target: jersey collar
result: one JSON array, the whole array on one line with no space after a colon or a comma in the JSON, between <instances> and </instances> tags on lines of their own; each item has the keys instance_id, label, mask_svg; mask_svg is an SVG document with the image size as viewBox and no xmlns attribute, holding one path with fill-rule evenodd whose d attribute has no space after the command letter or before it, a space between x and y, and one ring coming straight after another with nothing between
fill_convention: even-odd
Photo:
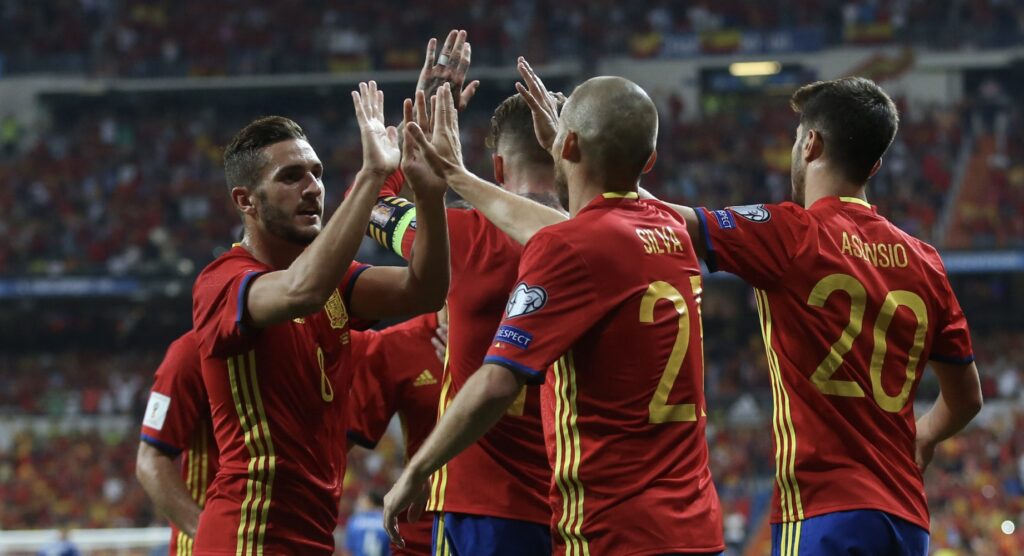
<instances>
[{"instance_id":1,"label":"jersey collar","mask_svg":"<svg viewBox=\"0 0 1024 556\"><path fill-rule=\"evenodd\" d=\"M877 215L877 208L866 201L857 197L839 196L828 196L818 200L810 208L812 209L819 206L829 206L834 207L840 210L851 209L864 211L868 211Z\"/></svg>"},{"instance_id":2,"label":"jersey collar","mask_svg":"<svg viewBox=\"0 0 1024 556\"><path fill-rule=\"evenodd\" d=\"M577 213L578 214L596 207L617 204L623 201L635 201L639 199L638 193L634 191L616 191L614 192L606 192L599 195L594 198Z\"/></svg>"}]
</instances>

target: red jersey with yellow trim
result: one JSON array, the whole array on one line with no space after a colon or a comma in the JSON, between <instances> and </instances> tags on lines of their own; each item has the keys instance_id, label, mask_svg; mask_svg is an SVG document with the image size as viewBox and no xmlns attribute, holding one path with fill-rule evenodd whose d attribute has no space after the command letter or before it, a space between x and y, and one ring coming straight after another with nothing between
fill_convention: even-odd
<instances>
[{"instance_id":1,"label":"red jersey with yellow trim","mask_svg":"<svg viewBox=\"0 0 1024 556\"><path fill-rule=\"evenodd\" d=\"M435 512L443 511L521 520L543 524L550 522L547 494L551 473L545 454L541 424L538 388L525 388L512 408L489 432L435 473L431 480L431 496L426 509ZM447 304L449 315L449 339L439 409L440 415L472 374L479 369L500 321L508 294L514 285L522 247L501 231L476 210L448 208L447 212L451 258L451 279ZM370 235L388 247L401 249L400 255L408 258L415 235L415 215L405 217L404 222L412 221L412 225L400 224L391 242L374 222L386 222L410 203L393 197L395 183L389 181L374 212L381 218L371 217Z\"/></svg>"},{"instance_id":2,"label":"red jersey with yellow trim","mask_svg":"<svg viewBox=\"0 0 1024 556\"><path fill-rule=\"evenodd\" d=\"M595 199L570 220L541 230L525 245L518 280L485 361L526 374L531 380L543 381L542 411L549 461L554 473L550 491L555 554L589 554L646 555L685 552L716 552L724 549L721 509L708 464L700 309L701 271L682 219L658 201L638 201L635 193L607 193Z\"/></svg>"},{"instance_id":3,"label":"red jersey with yellow trim","mask_svg":"<svg viewBox=\"0 0 1024 556\"><path fill-rule=\"evenodd\" d=\"M155 375L141 430L141 440L174 458L180 454L182 478L192 498L201 509L205 506L208 487L218 468L218 449L213 435L208 402L203 382L199 353L199 342L193 331L189 331L171 343ZM193 541L171 523L171 536L168 553L172 555L191 554Z\"/></svg>"},{"instance_id":4,"label":"red jersey with yellow trim","mask_svg":"<svg viewBox=\"0 0 1024 556\"><path fill-rule=\"evenodd\" d=\"M193 289L193 320L200 347L204 383L208 394L215 435L221 451L220 464L200 520L195 546L195 554L333 554L333 537L346 460L347 400L352 377L350 357L350 323L345 303L359 273L369 267L353 262L339 287L319 312L263 329L247 328L244 317L247 291L254 278L271 270L239 245L209 264L198 277Z\"/></svg>"},{"instance_id":5,"label":"red jersey with yellow trim","mask_svg":"<svg viewBox=\"0 0 1024 556\"><path fill-rule=\"evenodd\" d=\"M928 529L929 517L921 475L914 460L916 431L913 407L914 395L928 359L965 364L973 360L967 324L935 248L899 230L861 199L826 197L807 209L791 203L697 210L708 253L707 266L737 274L754 286L770 371L775 403L772 426L776 447L776 481L772 522L794 522L826 513L858 509L882 510Z\"/></svg>"},{"instance_id":6,"label":"red jersey with yellow trim","mask_svg":"<svg viewBox=\"0 0 1024 556\"><path fill-rule=\"evenodd\" d=\"M428 313L379 331L352 332L352 349L355 371L350 396L348 435L349 440L368 449L374 449L385 433L393 415L399 414L405 438L405 451L407 458L416 452L433 429L436 419L443 367L431 342L438 326L437 313ZM399 521L405 548L391 545L391 553L413 556L430 554L433 521L428 515L411 524L403 516Z\"/></svg>"}]
</instances>

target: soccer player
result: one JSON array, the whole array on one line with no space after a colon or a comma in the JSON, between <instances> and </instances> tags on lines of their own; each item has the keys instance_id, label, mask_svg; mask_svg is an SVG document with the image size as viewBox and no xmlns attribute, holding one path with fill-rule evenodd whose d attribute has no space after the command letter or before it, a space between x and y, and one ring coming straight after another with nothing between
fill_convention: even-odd
<instances>
[{"instance_id":1,"label":"soccer player","mask_svg":"<svg viewBox=\"0 0 1024 556\"><path fill-rule=\"evenodd\" d=\"M849 553L926 555L929 521L922 476L938 444L965 427L983 403L965 317L948 282L942 262L934 248L896 228L866 202L867 181L876 173L898 127L898 113L889 96L871 81L857 77L809 84L793 94L791 105L800 115L792 159L792 203L709 210L670 205L685 218L695 247L711 269L733 272L754 286L773 389L774 406L772 426L776 447L776 485L773 504L773 554L782 555ZM937 374L942 392L932 408L914 423L913 399L927 361ZM557 223L562 217L539 205L517 200L520 222ZM544 123L552 110L530 97L537 118ZM536 229L519 229L527 237Z\"/></svg>"},{"instance_id":2,"label":"soccer player","mask_svg":"<svg viewBox=\"0 0 1024 556\"><path fill-rule=\"evenodd\" d=\"M208 488L218 469L218 451L212 428L209 405L203 383L198 341L193 331L189 331L171 343L156 373L142 425L141 439L137 456L136 476L157 508L171 523L171 536L167 553L174 555L192 555L192 546L199 520L200 513L206 502ZM174 461L181 454L181 463Z\"/></svg>"},{"instance_id":3,"label":"soccer player","mask_svg":"<svg viewBox=\"0 0 1024 556\"><path fill-rule=\"evenodd\" d=\"M634 83L617 77L598 77L581 84L566 101L550 151L555 161L557 191L565 197L572 219L537 232L525 246L516 283L482 368L467 381L385 500L385 525L394 540L398 513L411 505L430 473L485 434L515 400L522 384L542 382L542 411L547 452L554 477L549 487L555 554L633 554L720 553L724 548L721 511L708 465L700 310L701 272L682 217L657 201L639 201L636 187L641 174L654 162L658 115L651 99ZM452 110L446 110L443 140L428 144L420 128L414 126L412 136L449 183L464 171L458 152L458 127ZM451 107L451 93L441 92L437 103Z\"/></svg>"},{"instance_id":4,"label":"soccer player","mask_svg":"<svg viewBox=\"0 0 1024 556\"><path fill-rule=\"evenodd\" d=\"M774 395L773 428L776 447L776 481L772 517L773 555L857 553L924 556L928 551L929 518L922 476L937 444L962 429L981 408L982 396L966 321L936 249L898 229L866 201L867 181L874 175L898 128L898 111L889 96L874 83L861 77L808 84L795 92L790 103L800 117L792 157L792 203L744 206L717 210L678 208L697 232L692 235L710 270L734 272L754 287ZM913 401L927 361L937 374L942 392L932 408L915 423Z\"/></svg>"},{"instance_id":5,"label":"soccer player","mask_svg":"<svg viewBox=\"0 0 1024 556\"><path fill-rule=\"evenodd\" d=\"M439 310L448 288L448 251L443 196L447 186L434 178L408 144L402 162L405 175L420 201L419 235L408 268L372 268L352 261L384 179L396 171L400 157L396 130L383 125L383 96L373 83L361 83L353 98L363 149L363 165L355 179L352 192L322 229L323 166L298 124L281 116L258 119L239 132L225 150L225 171L232 200L244 223L244 240L202 270L193 288L193 317L221 462L199 523L195 546L196 554L331 554L345 460L347 403L352 371L350 359L350 317L367 319Z\"/></svg>"},{"instance_id":6,"label":"soccer player","mask_svg":"<svg viewBox=\"0 0 1024 556\"><path fill-rule=\"evenodd\" d=\"M550 510L547 495L551 472L544 449L538 388L522 387L511 407L488 434L438 471L434 477L427 510L436 514L435 552L480 556L546 556L551 553ZM475 210L449 208L447 212L452 249L452 271L448 302L449 324L449 350L441 387L440 414L481 364L501 319L510 289L514 288L522 247ZM494 147L495 178L512 197L529 197L557 207L551 156L534 140L530 108L518 94L505 100L496 110L492 119L490 142ZM390 183L382 192L371 219L369 233L382 244L408 259L414 241L423 232L414 226L418 204L397 197L398 189ZM426 100L430 95L420 91L415 108L407 102L405 120L426 126ZM456 91L462 74L455 73ZM432 63L428 46L428 65Z\"/></svg>"},{"instance_id":7,"label":"soccer player","mask_svg":"<svg viewBox=\"0 0 1024 556\"><path fill-rule=\"evenodd\" d=\"M432 429L436 420L442 373L443 350L439 357L435 343L440 322L446 321L446 312L429 313L379 331L370 330L352 333L352 346L355 368L349 404L348 441L372 451L384 435L393 415L397 414L400 418L405 439L405 452L408 457L415 453ZM410 556L428 556L430 552L433 525L432 520L421 519L402 529L407 544L403 547L391 546L391 553ZM383 533L379 520L373 524Z\"/></svg>"}]
</instances>

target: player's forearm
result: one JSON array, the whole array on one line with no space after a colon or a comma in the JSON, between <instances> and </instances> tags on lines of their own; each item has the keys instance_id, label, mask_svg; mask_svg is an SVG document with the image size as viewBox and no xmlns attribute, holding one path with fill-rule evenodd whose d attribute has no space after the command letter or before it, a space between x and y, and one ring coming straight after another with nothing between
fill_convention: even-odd
<instances>
[{"instance_id":1,"label":"player's forearm","mask_svg":"<svg viewBox=\"0 0 1024 556\"><path fill-rule=\"evenodd\" d=\"M447 409L431 434L409 462L408 471L418 480L423 480L481 437L503 416L519 394L522 384L518 375L503 367L495 365L486 365L472 375Z\"/></svg>"},{"instance_id":2,"label":"player's forearm","mask_svg":"<svg viewBox=\"0 0 1024 556\"><path fill-rule=\"evenodd\" d=\"M377 198L378 192L386 177L360 171L352 185L353 191L342 203L319 235L287 270L287 289L285 293L292 301L290 308L293 313L288 318L306 315L319 309L341 281L354 258L368 224L370 211Z\"/></svg>"},{"instance_id":3,"label":"player's forearm","mask_svg":"<svg viewBox=\"0 0 1024 556\"><path fill-rule=\"evenodd\" d=\"M417 229L409 262L409 278L410 298L415 305L416 312L425 312L438 311L444 304L450 283L450 260L447 215L443 196L433 197L425 196L417 201Z\"/></svg>"},{"instance_id":4,"label":"player's forearm","mask_svg":"<svg viewBox=\"0 0 1024 556\"><path fill-rule=\"evenodd\" d=\"M934 445L954 435L965 427L980 410L983 404L980 380L977 368L974 362L964 365L932 361L930 365L939 379L940 395L929 411L919 418L916 425L918 442Z\"/></svg>"},{"instance_id":5,"label":"player's forearm","mask_svg":"<svg viewBox=\"0 0 1024 556\"><path fill-rule=\"evenodd\" d=\"M147 444L141 443L137 459L136 476L159 512L164 515L185 534L194 538L198 525L201 509L191 497L186 486L180 476L178 467L173 460Z\"/></svg>"},{"instance_id":6,"label":"player's forearm","mask_svg":"<svg viewBox=\"0 0 1024 556\"><path fill-rule=\"evenodd\" d=\"M963 429L977 414L981 407L980 397L977 403L967 402L955 402L951 404L944 393L940 391L940 395L928 412L919 418L916 425L918 438L922 442L930 444L937 444L951 437Z\"/></svg>"},{"instance_id":7,"label":"player's forearm","mask_svg":"<svg viewBox=\"0 0 1024 556\"><path fill-rule=\"evenodd\" d=\"M520 244L525 244L536 232L545 227L566 220L567 216L559 211L527 198L515 194L484 180L464 169L446 174L446 179L450 187L500 229Z\"/></svg>"}]
</instances>

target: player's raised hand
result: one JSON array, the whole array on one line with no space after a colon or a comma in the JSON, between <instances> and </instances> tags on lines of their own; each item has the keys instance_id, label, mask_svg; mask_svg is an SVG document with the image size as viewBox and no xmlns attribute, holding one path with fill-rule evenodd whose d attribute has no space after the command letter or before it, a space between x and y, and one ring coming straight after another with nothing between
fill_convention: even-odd
<instances>
[{"instance_id":1,"label":"player's raised hand","mask_svg":"<svg viewBox=\"0 0 1024 556\"><path fill-rule=\"evenodd\" d=\"M384 528L391 542L397 546L404 548L405 543L399 532L398 523L398 516L408 508L408 518L410 523L417 521L423 512L428 496L428 483L426 479L420 480L413 478L407 469L400 477L392 489L384 498L383 521Z\"/></svg>"},{"instance_id":2,"label":"player's raised hand","mask_svg":"<svg viewBox=\"0 0 1024 556\"><path fill-rule=\"evenodd\" d=\"M412 99L406 99L404 105L406 121L412 122L403 130L404 138L402 145L402 156L401 167L408 183L419 200L427 196L443 197L447 189L447 184L441 175L437 174L428 161L422 147L417 143L412 135L414 126L417 130L426 124L425 108L419 105L423 105L422 93L418 91L415 112L413 107L414 103Z\"/></svg>"},{"instance_id":3,"label":"player's raised hand","mask_svg":"<svg viewBox=\"0 0 1024 556\"><path fill-rule=\"evenodd\" d=\"M524 98L531 109L536 135L541 146L550 151L557 133L559 117L557 97L549 92L524 57L520 56L518 59L517 68L525 84L517 82L516 89Z\"/></svg>"},{"instance_id":4,"label":"player's raised hand","mask_svg":"<svg viewBox=\"0 0 1024 556\"><path fill-rule=\"evenodd\" d=\"M398 168L400 157L397 131L394 126L385 126L383 112L383 93L377 89L375 80L368 83L360 82L358 91L352 91L353 103L360 131L363 153L363 171L384 175L390 175Z\"/></svg>"},{"instance_id":5,"label":"player's raised hand","mask_svg":"<svg viewBox=\"0 0 1024 556\"><path fill-rule=\"evenodd\" d=\"M436 57L437 40L432 38L428 41L424 63L417 84L416 90L424 92L426 98L431 98L443 84L449 83L458 94L458 110L464 110L480 85L478 79L465 84L466 77L471 63L471 48L470 43L466 41L467 35L466 30L452 30L449 33L441 50L440 56Z\"/></svg>"},{"instance_id":6,"label":"player's raised hand","mask_svg":"<svg viewBox=\"0 0 1024 556\"><path fill-rule=\"evenodd\" d=\"M409 133L407 139L412 140L436 174L441 178L452 172L464 170L459 133L458 117L450 85L446 84L439 89L433 101L435 106L431 137L427 138L421 126L415 123L408 126Z\"/></svg>"}]
</instances>

